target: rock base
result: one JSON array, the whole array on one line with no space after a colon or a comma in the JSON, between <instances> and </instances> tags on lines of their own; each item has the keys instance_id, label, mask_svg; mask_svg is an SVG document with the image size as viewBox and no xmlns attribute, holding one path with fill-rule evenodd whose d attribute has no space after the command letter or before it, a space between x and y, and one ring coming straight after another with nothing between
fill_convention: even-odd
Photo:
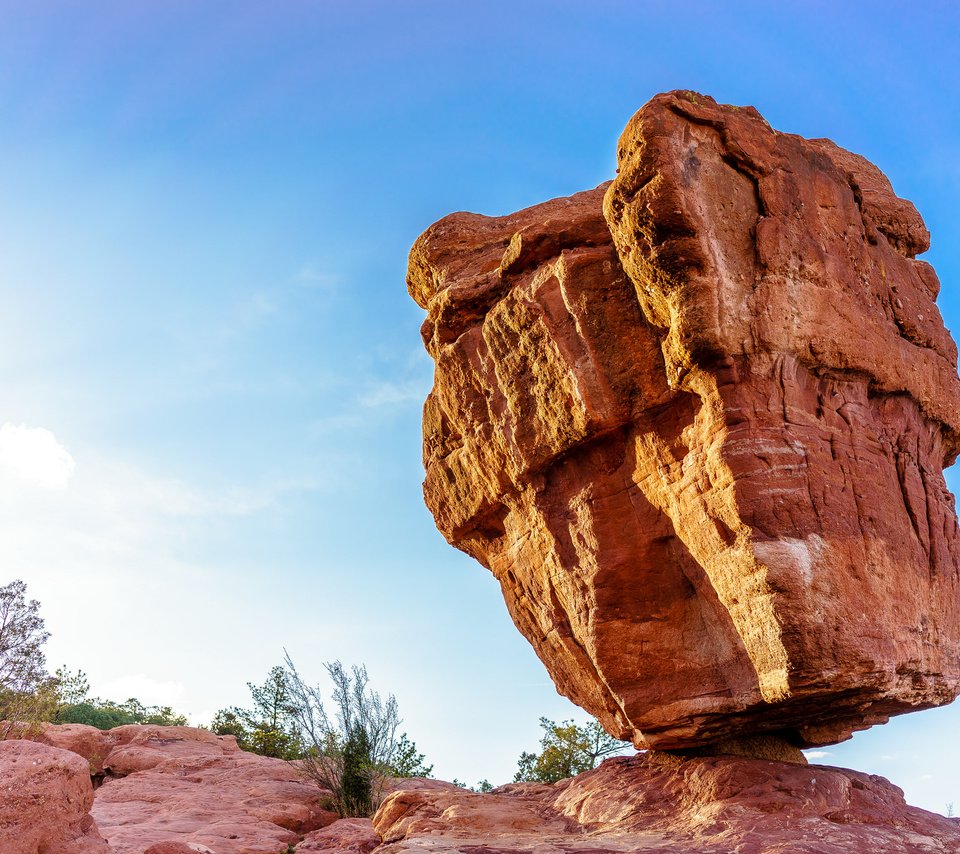
<instances>
[{"instance_id":1,"label":"rock base","mask_svg":"<svg viewBox=\"0 0 960 854\"><path fill-rule=\"evenodd\" d=\"M553 785L511 784L481 795L434 781L414 781L391 794L373 820L384 841L375 854L419 853L517 854L549 850L551 854L671 852L675 854L825 854L859 852L902 854L960 851L960 822L906 805L902 791L883 778L844 769L726 756L687 757L654 752L606 760L599 768Z\"/></svg>"}]
</instances>

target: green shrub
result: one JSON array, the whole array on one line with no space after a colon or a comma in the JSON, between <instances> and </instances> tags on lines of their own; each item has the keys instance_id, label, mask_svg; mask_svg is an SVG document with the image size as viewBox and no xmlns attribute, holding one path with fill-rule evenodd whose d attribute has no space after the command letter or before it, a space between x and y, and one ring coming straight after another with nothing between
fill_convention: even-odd
<instances>
[{"instance_id":1,"label":"green shrub","mask_svg":"<svg viewBox=\"0 0 960 854\"><path fill-rule=\"evenodd\" d=\"M259 686L247 682L253 702L253 708L248 710L237 707L220 709L209 727L213 732L223 735L234 735L241 749L262 755L290 760L301 757L305 749L293 712L291 692L286 671L278 666L271 669L265 682Z\"/></svg>"},{"instance_id":2,"label":"green shrub","mask_svg":"<svg viewBox=\"0 0 960 854\"><path fill-rule=\"evenodd\" d=\"M385 698L370 688L366 668L355 666L348 672L339 661L327 663L325 667L333 685L332 702L336 710L333 716L328 714L318 688L310 687L302 680L291 659L287 656L287 676L292 698L292 710L305 745L305 756L299 767L305 776L330 794L334 808L341 816L370 816L381 803L386 782L392 777L431 773L432 767L424 764L424 756L416 750L416 745L404 735L397 739L396 732L400 722L395 696L389 695Z\"/></svg>"},{"instance_id":3,"label":"green shrub","mask_svg":"<svg viewBox=\"0 0 960 854\"><path fill-rule=\"evenodd\" d=\"M541 750L539 754L523 752L518 761L518 770L514 778L514 782L540 782L553 783L594 768L602 758L622 752L628 745L606 733L596 720L579 727L571 719L558 724L544 717L539 720L544 733L541 742Z\"/></svg>"}]
</instances>

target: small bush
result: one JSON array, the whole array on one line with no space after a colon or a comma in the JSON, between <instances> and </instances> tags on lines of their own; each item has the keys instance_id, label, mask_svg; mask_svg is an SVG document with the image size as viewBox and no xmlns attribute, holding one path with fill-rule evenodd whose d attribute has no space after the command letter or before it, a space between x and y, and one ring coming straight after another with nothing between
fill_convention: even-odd
<instances>
[{"instance_id":1,"label":"small bush","mask_svg":"<svg viewBox=\"0 0 960 854\"><path fill-rule=\"evenodd\" d=\"M370 688L366 668L354 666L348 672L339 661L327 663L325 667L333 685L331 697L334 714L328 713L319 690L304 683L288 654L286 658L288 684L290 688L292 713L305 746L304 758L300 764L304 776L331 793L334 809L342 816L370 817L380 804L387 779L395 776L428 775L433 768L424 764L424 757L416 749L416 745L404 735L398 739L396 733L400 722L395 696L389 695L385 698Z\"/></svg>"}]
</instances>

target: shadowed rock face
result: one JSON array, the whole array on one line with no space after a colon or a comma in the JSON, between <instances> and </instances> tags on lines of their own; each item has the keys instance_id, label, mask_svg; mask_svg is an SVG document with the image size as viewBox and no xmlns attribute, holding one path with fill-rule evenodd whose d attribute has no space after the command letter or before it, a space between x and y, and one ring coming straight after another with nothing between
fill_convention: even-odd
<instances>
[{"instance_id":1,"label":"shadowed rock face","mask_svg":"<svg viewBox=\"0 0 960 854\"><path fill-rule=\"evenodd\" d=\"M960 451L960 389L956 350L934 302L940 286L931 266L914 258L930 244L921 217L872 164L830 142L777 133L751 108L728 107L690 92L656 96L631 120L620 141L618 178L611 184L499 218L453 213L424 232L411 252L408 282L412 297L428 311L422 337L436 364L435 386L424 407L425 498L445 538L489 567L501 583L508 609L563 693L639 747L682 748L760 732L783 732L799 745L828 744L901 712L948 703L960 690L960 539L953 501L941 474Z\"/></svg>"}]
</instances>

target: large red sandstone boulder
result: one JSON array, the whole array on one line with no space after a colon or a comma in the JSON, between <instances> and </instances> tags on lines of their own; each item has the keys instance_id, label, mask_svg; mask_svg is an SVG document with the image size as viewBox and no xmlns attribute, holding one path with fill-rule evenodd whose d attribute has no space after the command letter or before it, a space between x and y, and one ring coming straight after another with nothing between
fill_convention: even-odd
<instances>
[{"instance_id":1,"label":"large red sandstone boulder","mask_svg":"<svg viewBox=\"0 0 960 854\"><path fill-rule=\"evenodd\" d=\"M724 106L691 92L654 97L630 122L619 144L619 174L614 183L500 218L455 213L429 228L412 247L408 278L410 294L429 313L421 331L437 370L424 413L425 498L445 538L493 570L514 621L538 652L560 691L598 717L610 732L642 746L681 748L761 732L782 732L798 745L828 744L895 714L947 703L960 692L960 539L954 505L941 473L960 451L960 388L956 350L934 302L940 287L932 267L914 257L929 245L923 221L874 166L830 142L777 133L753 109Z\"/></svg>"},{"instance_id":2,"label":"large red sandstone boulder","mask_svg":"<svg viewBox=\"0 0 960 854\"><path fill-rule=\"evenodd\" d=\"M22 737L78 754L88 760L91 774L100 774L103 769L103 761L110 749L112 743L107 732L88 725L78 724L44 724L28 734L23 732Z\"/></svg>"},{"instance_id":3,"label":"large red sandstone boulder","mask_svg":"<svg viewBox=\"0 0 960 854\"><path fill-rule=\"evenodd\" d=\"M0 741L0 851L4 854L109 854L110 850L99 832L90 812L94 797L88 762L76 753L24 740Z\"/></svg>"},{"instance_id":4,"label":"large red sandstone boulder","mask_svg":"<svg viewBox=\"0 0 960 854\"><path fill-rule=\"evenodd\" d=\"M947 854L960 850L960 825L949 819L905 805L901 791L882 778L842 769L729 757L686 758L653 753L606 760L599 768L554 785L515 784L502 787L489 794L475 794L448 784L400 788L386 799L372 822L390 854L409 852L492 854L496 852L545 850L559 854L671 852L678 854L839 854L864 851L873 854Z\"/></svg>"}]
</instances>

